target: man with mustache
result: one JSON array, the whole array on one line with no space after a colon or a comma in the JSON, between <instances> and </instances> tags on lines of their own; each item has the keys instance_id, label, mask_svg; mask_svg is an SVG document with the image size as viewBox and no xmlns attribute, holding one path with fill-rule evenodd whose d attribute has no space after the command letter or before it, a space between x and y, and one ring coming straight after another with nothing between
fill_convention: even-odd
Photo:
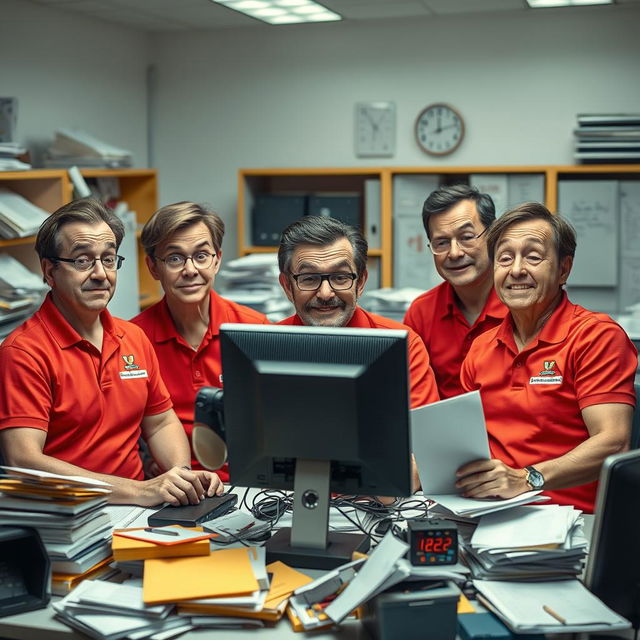
<instances>
[{"instance_id":1,"label":"man with mustache","mask_svg":"<svg viewBox=\"0 0 640 640\"><path fill-rule=\"evenodd\" d=\"M280 272L279 281L289 299L296 309L296 314L282 321L280 324L317 326L398 329L409 330L408 355L411 407L415 408L439 400L435 379L429 363L429 357L421 338L412 330L398 322L367 312L356 304L362 292L368 276L366 266L368 244L360 231L333 218L318 216L305 216L288 226L282 234L278 255Z\"/></svg>"},{"instance_id":2,"label":"man with mustache","mask_svg":"<svg viewBox=\"0 0 640 640\"><path fill-rule=\"evenodd\" d=\"M444 282L416 298L405 315L404 322L420 335L429 353L441 399L464 393L460 378L461 365L474 339L487 330L501 323L507 311L493 289L493 273L487 251L486 232L495 219L495 208L491 197L472 187L460 184L437 189L431 193L424 203L422 217L436 269Z\"/></svg>"},{"instance_id":3,"label":"man with mustache","mask_svg":"<svg viewBox=\"0 0 640 640\"><path fill-rule=\"evenodd\" d=\"M76 200L58 209L40 226L35 243L45 281L51 290L39 310L5 339L0 348L0 448L8 465L37 469L63 475L83 476L109 482L112 486L111 502L152 506L166 502L173 504L197 504L204 496L222 492L222 486L217 475L207 471L190 471L190 447L160 375L157 359L149 341L137 326L111 316L106 308L115 291L116 274L124 259L116 254L125 232L121 221L95 199ZM137 443L141 434L162 473L145 481Z\"/></svg>"}]
</instances>

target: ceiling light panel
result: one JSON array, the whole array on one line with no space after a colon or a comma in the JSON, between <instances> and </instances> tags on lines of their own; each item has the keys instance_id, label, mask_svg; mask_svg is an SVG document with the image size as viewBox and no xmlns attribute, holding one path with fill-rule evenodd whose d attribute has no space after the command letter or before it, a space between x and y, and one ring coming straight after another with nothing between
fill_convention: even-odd
<instances>
[{"instance_id":1,"label":"ceiling light panel","mask_svg":"<svg viewBox=\"0 0 640 640\"><path fill-rule=\"evenodd\" d=\"M556 7L575 6L594 5L609 4L613 4L613 0L526 0L531 8L541 8Z\"/></svg>"},{"instance_id":2,"label":"ceiling light panel","mask_svg":"<svg viewBox=\"0 0 640 640\"><path fill-rule=\"evenodd\" d=\"M313 0L211 0L211 1L242 13L270 24L290 24L308 22L329 22L342 20L341 16L318 3Z\"/></svg>"}]
</instances>

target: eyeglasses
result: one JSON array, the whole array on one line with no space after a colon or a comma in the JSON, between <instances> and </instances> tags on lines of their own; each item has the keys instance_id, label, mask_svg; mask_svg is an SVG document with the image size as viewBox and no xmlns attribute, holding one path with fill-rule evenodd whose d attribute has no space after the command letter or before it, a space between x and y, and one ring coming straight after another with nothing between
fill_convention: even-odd
<instances>
[{"instance_id":1,"label":"eyeglasses","mask_svg":"<svg viewBox=\"0 0 640 640\"><path fill-rule=\"evenodd\" d=\"M169 254L167 257L163 258L157 257L157 259L163 262L168 269L175 271L181 270L186 264L187 260L191 259L194 266L198 269L206 269L210 267L213 261L214 255L206 251L199 251L191 255L185 255L178 253Z\"/></svg>"},{"instance_id":2,"label":"eyeglasses","mask_svg":"<svg viewBox=\"0 0 640 640\"><path fill-rule=\"evenodd\" d=\"M97 261L100 261L105 270L112 271L120 269L122 263L125 259L123 256L112 254L100 257L90 258L87 256L82 256L74 259L57 257L55 256L45 256L45 258L53 261L73 264L74 268L78 271L88 271L93 269Z\"/></svg>"},{"instance_id":3,"label":"eyeglasses","mask_svg":"<svg viewBox=\"0 0 640 640\"><path fill-rule=\"evenodd\" d=\"M450 252L453 238L456 240L457 245L463 249L472 249L476 245L479 238L487 231L488 227L478 234L468 231L452 238L440 238L428 244L434 255L442 255Z\"/></svg>"},{"instance_id":4,"label":"eyeglasses","mask_svg":"<svg viewBox=\"0 0 640 640\"><path fill-rule=\"evenodd\" d=\"M315 291L319 289L324 281L328 281L330 286L334 291L347 290L353 286L353 282L357 279L357 274L353 273L313 273L291 274L297 285L301 291Z\"/></svg>"}]
</instances>

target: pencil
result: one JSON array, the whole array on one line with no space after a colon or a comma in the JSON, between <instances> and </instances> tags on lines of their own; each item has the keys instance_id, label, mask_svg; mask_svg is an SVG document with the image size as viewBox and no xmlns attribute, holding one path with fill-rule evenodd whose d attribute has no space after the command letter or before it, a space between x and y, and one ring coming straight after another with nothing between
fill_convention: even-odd
<instances>
[{"instance_id":1,"label":"pencil","mask_svg":"<svg viewBox=\"0 0 640 640\"><path fill-rule=\"evenodd\" d=\"M546 605L543 605L543 610L554 618L559 622L564 625L566 625L566 619L559 614L551 608Z\"/></svg>"}]
</instances>

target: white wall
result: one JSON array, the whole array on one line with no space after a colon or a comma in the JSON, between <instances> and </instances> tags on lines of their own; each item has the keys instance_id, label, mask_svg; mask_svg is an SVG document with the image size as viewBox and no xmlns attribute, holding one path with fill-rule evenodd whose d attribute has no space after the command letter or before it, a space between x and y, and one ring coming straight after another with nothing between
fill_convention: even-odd
<instances>
[{"instance_id":1,"label":"white wall","mask_svg":"<svg viewBox=\"0 0 640 640\"><path fill-rule=\"evenodd\" d=\"M156 164L160 170L162 204L186 198L211 203L229 224L225 245L227 258L235 254L236 171L240 167L396 165L434 165L436 161L422 153L414 142L413 124L421 108L434 101L448 101L461 111L468 127L465 141L453 155L439 162L451 165L542 164L572 164L572 134L576 112L637 112L640 107L640 85L638 81L640 9L619 8L612 12L596 8L499 13L380 23L321 25L157 35L153 39L158 81L155 127ZM398 112L397 156L390 159L359 160L353 153L353 108L358 100L395 100Z\"/></svg>"},{"instance_id":2,"label":"white wall","mask_svg":"<svg viewBox=\"0 0 640 640\"><path fill-rule=\"evenodd\" d=\"M23 0L0 0L0 95L18 98L18 121L17 140L40 152L52 142L55 129L62 127L78 127L112 144L132 150L136 166L147 166L147 112L145 74L148 63L149 36L144 33L106 23L82 14L53 9Z\"/></svg>"}]
</instances>

